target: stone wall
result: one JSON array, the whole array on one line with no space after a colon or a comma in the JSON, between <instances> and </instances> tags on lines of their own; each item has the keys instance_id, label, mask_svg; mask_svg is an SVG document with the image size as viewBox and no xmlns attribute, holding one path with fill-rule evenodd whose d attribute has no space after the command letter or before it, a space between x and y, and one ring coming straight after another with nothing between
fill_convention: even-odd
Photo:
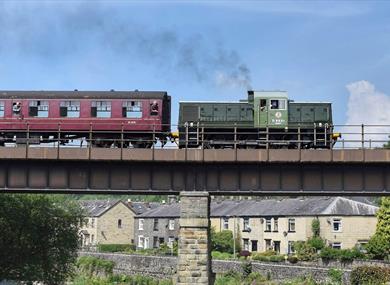
<instances>
[{"instance_id":1,"label":"stone wall","mask_svg":"<svg viewBox=\"0 0 390 285\"><path fill-rule=\"evenodd\" d=\"M173 278L177 271L177 257L149 256L112 253L104 253L80 252L79 256L87 255L101 258L111 260L115 262L114 272L128 275L139 274L160 278ZM269 276L275 280L283 280L306 275L310 275L317 280L326 280L329 270L341 264L333 263L321 266L319 263L308 263L295 265L291 264L258 262L252 262L252 271L260 273L265 276ZM223 273L232 270L240 271L242 262L238 261L230 261L214 260L212 263L212 273ZM352 266L369 265L388 266L388 263L372 261L372 262L357 261L356 263L343 268L345 281L349 280L349 276Z\"/></svg>"}]
</instances>

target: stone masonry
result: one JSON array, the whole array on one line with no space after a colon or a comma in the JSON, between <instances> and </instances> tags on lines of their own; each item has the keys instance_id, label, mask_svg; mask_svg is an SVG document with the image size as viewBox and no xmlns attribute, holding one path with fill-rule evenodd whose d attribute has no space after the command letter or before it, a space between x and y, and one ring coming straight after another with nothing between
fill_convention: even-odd
<instances>
[{"instance_id":1,"label":"stone masonry","mask_svg":"<svg viewBox=\"0 0 390 285\"><path fill-rule=\"evenodd\" d=\"M179 233L178 263L177 270L177 285L183 285L202 284L207 285L212 284L211 271L210 231L210 198L208 192L181 192L180 226Z\"/></svg>"}]
</instances>

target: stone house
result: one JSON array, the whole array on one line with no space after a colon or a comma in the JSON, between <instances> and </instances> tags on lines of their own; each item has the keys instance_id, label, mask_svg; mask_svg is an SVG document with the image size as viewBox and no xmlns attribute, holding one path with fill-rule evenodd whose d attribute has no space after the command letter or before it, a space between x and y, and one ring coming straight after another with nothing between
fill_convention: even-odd
<instances>
[{"instance_id":1,"label":"stone house","mask_svg":"<svg viewBox=\"0 0 390 285\"><path fill-rule=\"evenodd\" d=\"M211 212L210 217L211 225L216 231L231 230L235 236L240 238L242 249L254 252L260 252L272 249L283 254L294 252L293 242L306 240L312 236L312 221L317 218L320 223L320 236L331 246L342 249L351 248L358 244L363 244L367 242L375 231L377 221L375 215L378 208L370 203L339 197L314 197L310 198L251 200L244 200L236 201L228 200L211 203ZM136 217L136 225L135 234L138 247L149 248L158 247L159 243L154 243L164 236L164 241L171 240L178 238L178 226L180 210L180 203L174 203L170 205L163 205ZM166 230L170 220L174 220L175 231ZM137 229L141 225L141 230Z\"/></svg>"},{"instance_id":2,"label":"stone house","mask_svg":"<svg viewBox=\"0 0 390 285\"><path fill-rule=\"evenodd\" d=\"M178 241L179 229L179 223L180 203L171 203L169 204L163 204L156 208L148 211L135 217L135 227L134 231L135 235L135 240L137 249L159 248L162 243L164 243L171 247L173 241Z\"/></svg>"},{"instance_id":3,"label":"stone house","mask_svg":"<svg viewBox=\"0 0 390 285\"><path fill-rule=\"evenodd\" d=\"M146 203L116 200L85 200L80 202L81 207L85 210L86 216L80 228L81 246L86 247L94 246L98 244L127 244L134 243L134 217L148 210L157 205Z\"/></svg>"},{"instance_id":4,"label":"stone house","mask_svg":"<svg viewBox=\"0 0 390 285\"><path fill-rule=\"evenodd\" d=\"M320 224L320 235L329 246L340 249L352 248L356 245L366 244L375 231L377 220L375 216L378 207L367 203L341 197L314 197L302 199L274 199L255 201L251 200L241 201L224 201L213 205L211 209L211 223L217 231L228 229L234 232L236 236L240 236L242 248L254 252L261 252L271 249L283 254L294 253L293 242L298 241L304 241L312 236L312 223L314 219L318 219Z\"/></svg>"}]
</instances>

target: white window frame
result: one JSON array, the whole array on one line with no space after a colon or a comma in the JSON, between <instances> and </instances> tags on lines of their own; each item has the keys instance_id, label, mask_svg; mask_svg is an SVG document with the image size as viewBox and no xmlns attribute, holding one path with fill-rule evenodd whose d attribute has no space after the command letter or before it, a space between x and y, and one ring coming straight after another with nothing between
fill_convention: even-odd
<instances>
[{"instance_id":1,"label":"white window frame","mask_svg":"<svg viewBox=\"0 0 390 285\"><path fill-rule=\"evenodd\" d=\"M245 217L244 219L243 217L243 231L246 232L250 230L250 219L249 217Z\"/></svg>"},{"instance_id":2,"label":"white window frame","mask_svg":"<svg viewBox=\"0 0 390 285\"><path fill-rule=\"evenodd\" d=\"M294 233L295 231L296 233L296 222L295 218L289 218L288 221L288 232ZM292 226L293 224L293 228Z\"/></svg>"},{"instance_id":3,"label":"white window frame","mask_svg":"<svg viewBox=\"0 0 390 285\"><path fill-rule=\"evenodd\" d=\"M5 103L4 101L0 101L0 117L4 117L5 113Z\"/></svg>"},{"instance_id":4,"label":"white window frame","mask_svg":"<svg viewBox=\"0 0 390 285\"><path fill-rule=\"evenodd\" d=\"M228 230L229 228L229 218L225 217L223 219L223 230Z\"/></svg>"},{"instance_id":5,"label":"white window frame","mask_svg":"<svg viewBox=\"0 0 390 285\"><path fill-rule=\"evenodd\" d=\"M340 242L332 242L332 248L337 249L342 249L342 243Z\"/></svg>"},{"instance_id":6,"label":"white window frame","mask_svg":"<svg viewBox=\"0 0 390 285\"><path fill-rule=\"evenodd\" d=\"M274 218L273 221L273 230L274 232L278 232L279 220L278 218Z\"/></svg>"},{"instance_id":7,"label":"white window frame","mask_svg":"<svg viewBox=\"0 0 390 285\"><path fill-rule=\"evenodd\" d=\"M173 248L173 244L175 240L175 238L171 236L169 237L168 238L168 243L167 244L169 248Z\"/></svg>"},{"instance_id":8,"label":"white window frame","mask_svg":"<svg viewBox=\"0 0 390 285\"><path fill-rule=\"evenodd\" d=\"M243 249L249 251L249 239L245 238L244 240L243 238Z\"/></svg>"},{"instance_id":9,"label":"white window frame","mask_svg":"<svg viewBox=\"0 0 390 285\"><path fill-rule=\"evenodd\" d=\"M332 221L332 232L342 232L342 219L340 218L333 218ZM338 229L337 231L335 228L335 224L337 223L339 224Z\"/></svg>"},{"instance_id":10,"label":"white window frame","mask_svg":"<svg viewBox=\"0 0 390 285\"><path fill-rule=\"evenodd\" d=\"M136 100L132 101L124 101L122 105L123 108L126 108L126 118L137 119L142 118L143 116L143 114L142 101L139 101Z\"/></svg>"},{"instance_id":11,"label":"white window frame","mask_svg":"<svg viewBox=\"0 0 390 285\"><path fill-rule=\"evenodd\" d=\"M288 254L294 254L296 251L294 247L294 242L296 241L288 241Z\"/></svg>"},{"instance_id":12,"label":"white window frame","mask_svg":"<svg viewBox=\"0 0 390 285\"><path fill-rule=\"evenodd\" d=\"M169 230L174 230L175 228L175 220L173 219L169 219L169 223L168 226Z\"/></svg>"},{"instance_id":13,"label":"white window frame","mask_svg":"<svg viewBox=\"0 0 390 285\"><path fill-rule=\"evenodd\" d=\"M96 108L96 118L111 118L111 112L112 110L111 101L92 101L91 106Z\"/></svg>"},{"instance_id":14,"label":"white window frame","mask_svg":"<svg viewBox=\"0 0 390 285\"><path fill-rule=\"evenodd\" d=\"M144 243L145 239L143 235L139 235L141 236L138 236L138 248L144 248Z\"/></svg>"},{"instance_id":15,"label":"white window frame","mask_svg":"<svg viewBox=\"0 0 390 285\"><path fill-rule=\"evenodd\" d=\"M49 101L43 100L33 100L29 102L29 113L30 111L30 107L37 107L37 115L33 117L38 118L48 118L49 116ZM38 104L39 101L39 106Z\"/></svg>"},{"instance_id":16,"label":"white window frame","mask_svg":"<svg viewBox=\"0 0 390 285\"><path fill-rule=\"evenodd\" d=\"M144 230L144 219L139 219L138 224L138 230Z\"/></svg>"},{"instance_id":17,"label":"white window frame","mask_svg":"<svg viewBox=\"0 0 390 285\"><path fill-rule=\"evenodd\" d=\"M94 228L95 226L95 218L91 218L91 228Z\"/></svg>"},{"instance_id":18,"label":"white window frame","mask_svg":"<svg viewBox=\"0 0 390 285\"><path fill-rule=\"evenodd\" d=\"M265 227L264 231L267 232L271 232L272 228L272 219L270 218L265 218Z\"/></svg>"},{"instance_id":19,"label":"white window frame","mask_svg":"<svg viewBox=\"0 0 390 285\"><path fill-rule=\"evenodd\" d=\"M79 118L80 116L80 105L81 105L80 101L76 101L72 100L73 101L67 100L69 101L64 101L60 102L60 107L66 107L67 109L67 116L65 117L72 118Z\"/></svg>"}]
</instances>

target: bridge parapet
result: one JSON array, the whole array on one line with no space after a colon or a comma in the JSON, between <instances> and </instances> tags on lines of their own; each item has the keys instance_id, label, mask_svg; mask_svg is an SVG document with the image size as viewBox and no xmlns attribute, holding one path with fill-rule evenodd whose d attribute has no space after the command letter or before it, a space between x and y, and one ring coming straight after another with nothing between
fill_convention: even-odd
<instances>
[{"instance_id":1,"label":"bridge parapet","mask_svg":"<svg viewBox=\"0 0 390 285\"><path fill-rule=\"evenodd\" d=\"M351 163L355 162L378 163L390 163L390 149L346 149L324 150L265 149L225 149L221 150L209 149L131 149L109 148L69 148L65 147L61 148L47 147L2 147L0 150L0 159L14 160L12 159L45 160L90 160L111 161L174 162L209 163L254 163L259 162L274 163L294 163L298 162L307 163Z\"/></svg>"}]
</instances>

